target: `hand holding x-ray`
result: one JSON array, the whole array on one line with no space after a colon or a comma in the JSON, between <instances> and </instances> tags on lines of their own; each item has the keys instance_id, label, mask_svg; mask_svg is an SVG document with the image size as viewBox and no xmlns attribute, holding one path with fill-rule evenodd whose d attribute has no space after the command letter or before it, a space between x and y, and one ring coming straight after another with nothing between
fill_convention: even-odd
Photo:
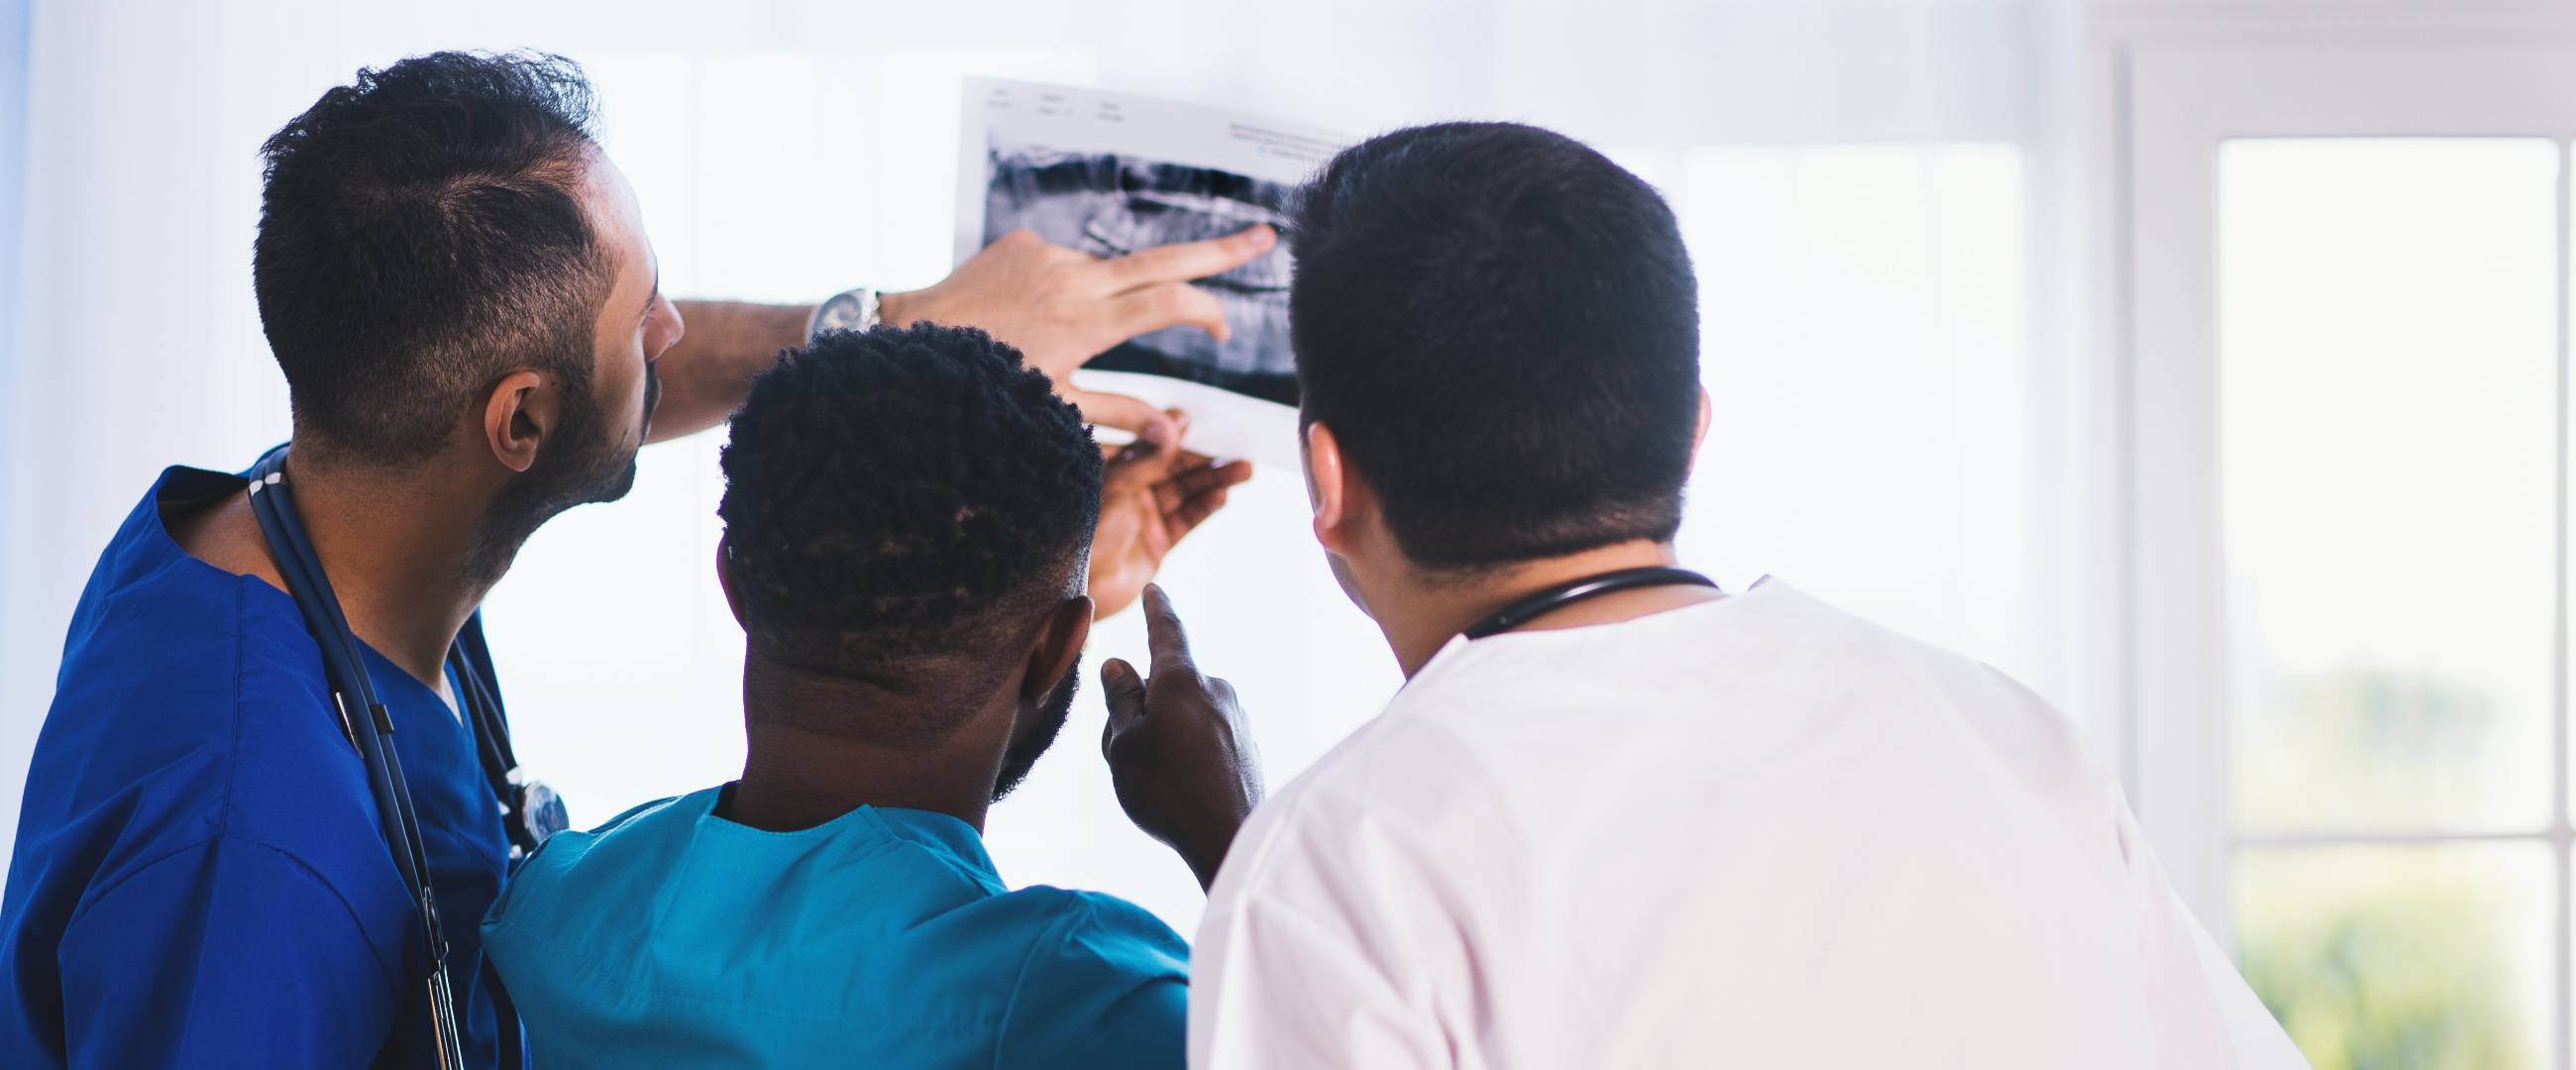
<instances>
[{"instance_id":1,"label":"hand holding x-ray","mask_svg":"<svg viewBox=\"0 0 2576 1070\"><path fill-rule=\"evenodd\" d=\"M1089 592L1097 619L1111 616L1134 602L1174 546L1224 505L1230 488L1250 478L1251 466L1242 460L1224 464L1205 455L1141 442L1122 446L1103 446L1105 473L1100 513L1089 559ZM1167 413L1185 438L1190 420L1176 410Z\"/></svg>"}]
</instances>

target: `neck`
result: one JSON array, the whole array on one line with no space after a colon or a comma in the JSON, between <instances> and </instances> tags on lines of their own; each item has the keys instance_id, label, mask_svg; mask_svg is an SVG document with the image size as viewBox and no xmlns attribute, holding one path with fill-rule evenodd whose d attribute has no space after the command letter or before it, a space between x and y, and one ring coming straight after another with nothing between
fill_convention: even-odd
<instances>
[{"instance_id":1,"label":"neck","mask_svg":"<svg viewBox=\"0 0 2576 1070\"><path fill-rule=\"evenodd\" d=\"M748 749L744 771L727 802L726 819L774 832L818 826L862 806L905 808L949 814L981 831L1000 769L1004 741L979 728L992 719L978 715L949 737L926 749L903 749L851 738L828 727L866 718L868 709L905 700L876 685L780 665L754 654L745 658L744 691Z\"/></svg>"},{"instance_id":2,"label":"neck","mask_svg":"<svg viewBox=\"0 0 2576 1070\"><path fill-rule=\"evenodd\" d=\"M287 464L296 510L354 634L407 673L440 690L443 662L450 644L499 575L476 538L489 499L465 480L440 479L431 465L414 472L340 465L326 459L290 454Z\"/></svg>"},{"instance_id":3,"label":"neck","mask_svg":"<svg viewBox=\"0 0 2576 1070\"><path fill-rule=\"evenodd\" d=\"M1588 577L1626 569L1675 565L1675 557L1669 544L1636 541L1519 565L1469 579L1415 573L1404 578L1382 612L1372 611L1408 680L1457 635L1516 602L1550 588ZM1716 589L1694 586L1656 586L1619 591L1563 606L1534 618L1514 631L1552 630L1614 623L1724 597Z\"/></svg>"}]
</instances>

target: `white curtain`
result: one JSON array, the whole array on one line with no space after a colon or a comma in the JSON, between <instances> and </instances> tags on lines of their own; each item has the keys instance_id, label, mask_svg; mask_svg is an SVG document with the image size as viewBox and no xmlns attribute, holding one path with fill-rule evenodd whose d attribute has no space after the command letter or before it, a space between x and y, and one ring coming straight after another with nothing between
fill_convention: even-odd
<instances>
[{"instance_id":1,"label":"white curtain","mask_svg":"<svg viewBox=\"0 0 2576 1070\"><path fill-rule=\"evenodd\" d=\"M624 3L352 5L304 1L32 4L25 210L7 236L25 256L13 361L1 366L0 829L14 829L22 768L47 704L67 615L98 549L162 465L241 467L288 428L284 388L262 345L247 276L262 137L357 67L443 47L542 47L585 62L605 98L607 146L637 185L673 294L806 301L850 285L920 286L948 267L958 79L967 73L1066 81L1238 107L1360 134L1432 118L1503 117L1545 123L1601 145L1663 188L1682 214L1702 278L1706 378L1719 412L1695 481L1683 556L1736 588L1765 573L2015 672L2109 734L2096 502L2098 378L2086 349L2080 191L2076 0L1903 0L1742 3L1315 0L1305 3ZM649 451L630 499L566 515L537 536L488 606L523 757L594 822L638 801L716 784L739 770L738 635L711 580L721 430ZM1239 684L1276 786L1377 710L1399 679L1373 628L1334 589L1309 536L1296 473L1265 471L1164 570L1207 667ZM1100 708L1087 694L1058 751L990 821L991 850L1008 881L1090 887L1135 898L1188 932L1200 899L1184 868L1122 820L1093 745ZM1142 655L1132 613L1100 627L1090 658Z\"/></svg>"}]
</instances>

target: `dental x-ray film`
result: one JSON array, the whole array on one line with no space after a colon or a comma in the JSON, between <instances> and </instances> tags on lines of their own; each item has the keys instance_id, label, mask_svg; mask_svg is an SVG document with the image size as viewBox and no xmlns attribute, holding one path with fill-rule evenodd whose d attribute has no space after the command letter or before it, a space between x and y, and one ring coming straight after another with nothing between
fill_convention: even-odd
<instances>
[{"instance_id":1,"label":"dental x-ray film","mask_svg":"<svg viewBox=\"0 0 2576 1070\"><path fill-rule=\"evenodd\" d=\"M1126 394L1192 414L1191 449L1270 464L1293 465L1297 458L1295 358L1290 344L1287 303L1295 238L1283 217L1292 191L1346 143L1339 136L1207 108L1072 87L968 78L965 91L957 249L959 263L1014 229L1029 228L1047 241L1101 257L1117 257L1159 245L1223 236L1258 223L1277 227L1282 240L1261 258L1196 284L1218 296L1231 336L1221 344L1198 327L1174 327L1139 337L1093 359L1075 378L1084 388Z\"/></svg>"}]
</instances>

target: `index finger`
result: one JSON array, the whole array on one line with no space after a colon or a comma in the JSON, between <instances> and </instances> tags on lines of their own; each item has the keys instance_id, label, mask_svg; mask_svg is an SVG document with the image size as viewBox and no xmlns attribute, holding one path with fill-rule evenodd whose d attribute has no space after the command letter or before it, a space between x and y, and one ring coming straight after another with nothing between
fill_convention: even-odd
<instances>
[{"instance_id":1,"label":"index finger","mask_svg":"<svg viewBox=\"0 0 2576 1070\"><path fill-rule=\"evenodd\" d=\"M1167 596L1157 584L1148 584L1144 593L1148 642L1153 664L1153 671L1158 675L1168 668L1189 669L1194 667L1182 625Z\"/></svg>"},{"instance_id":2,"label":"index finger","mask_svg":"<svg viewBox=\"0 0 2576 1070\"><path fill-rule=\"evenodd\" d=\"M1277 242L1276 232L1268 225L1257 225L1225 237L1153 247L1097 263L1091 268L1107 280L1106 293L1115 294L1136 288L1168 282L1186 282L1219 274L1240 266L1268 252Z\"/></svg>"}]
</instances>

